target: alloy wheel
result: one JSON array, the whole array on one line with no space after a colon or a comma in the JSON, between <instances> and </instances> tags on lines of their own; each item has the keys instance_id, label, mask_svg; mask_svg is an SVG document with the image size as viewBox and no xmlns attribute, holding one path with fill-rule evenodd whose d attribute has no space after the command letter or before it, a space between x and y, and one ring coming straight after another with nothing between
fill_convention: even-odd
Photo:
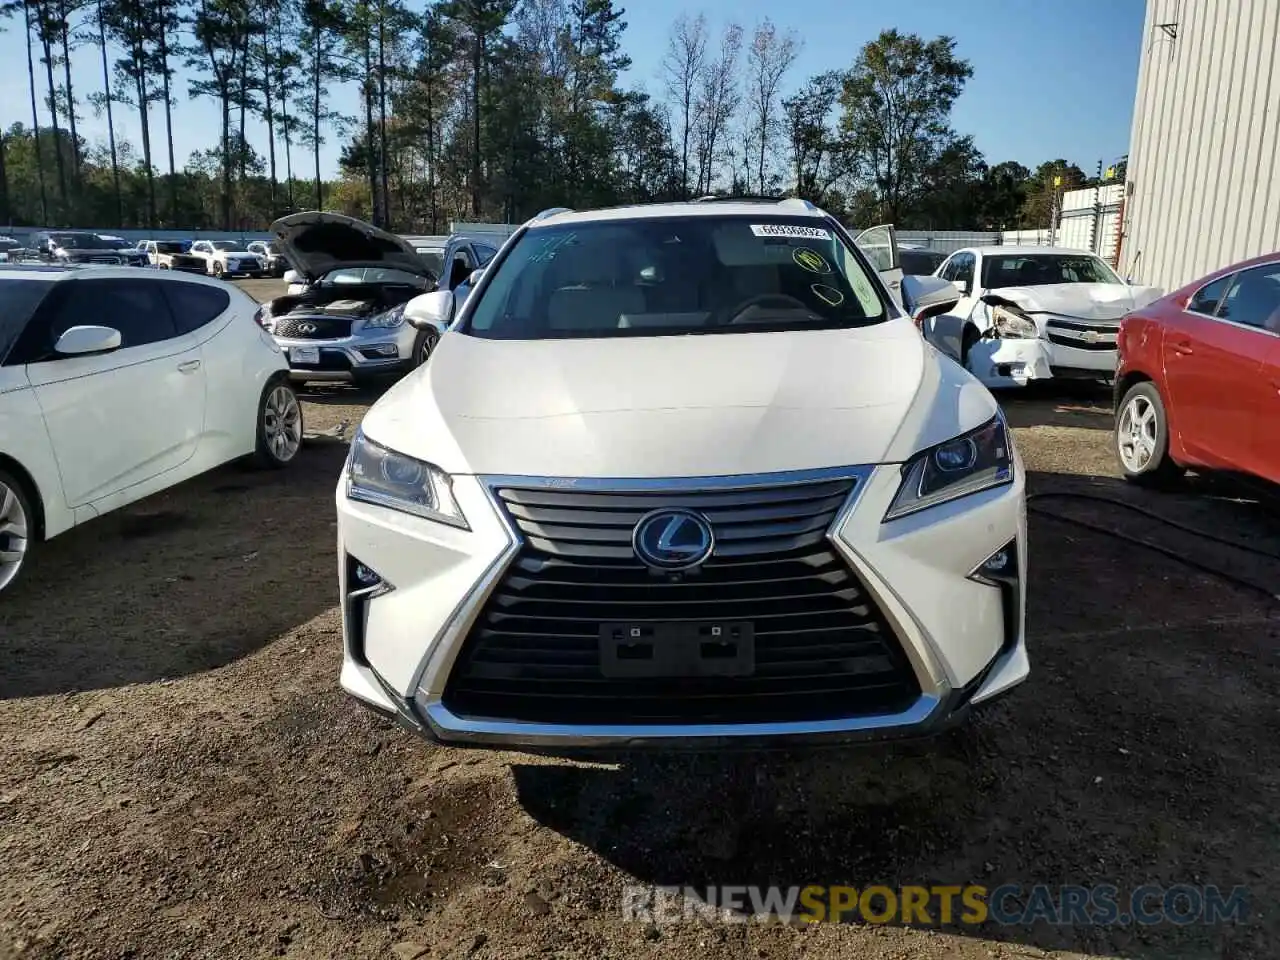
<instances>
[{"instance_id":1,"label":"alloy wheel","mask_svg":"<svg viewBox=\"0 0 1280 960\"><path fill-rule=\"evenodd\" d=\"M302 440L302 419L298 401L292 389L282 384L271 389L263 408L263 431L267 446L278 462L285 463L291 461L298 451Z\"/></svg>"},{"instance_id":2,"label":"alloy wheel","mask_svg":"<svg viewBox=\"0 0 1280 960\"><path fill-rule=\"evenodd\" d=\"M15 491L0 481L0 590L4 589L17 575L24 561L28 543L29 522L22 502Z\"/></svg>"},{"instance_id":3,"label":"alloy wheel","mask_svg":"<svg viewBox=\"0 0 1280 960\"><path fill-rule=\"evenodd\" d=\"M438 342L438 336L432 335L424 336L419 352L417 363L419 366L426 363Z\"/></svg>"},{"instance_id":4,"label":"alloy wheel","mask_svg":"<svg viewBox=\"0 0 1280 960\"><path fill-rule=\"evenodd\" d=\"M1139 395L1131 398L1122 413L1117 429L1118 452L1124 466L1132 473L1141 473L1150 463L1157 446L1158 415L1155 407L1147 397Z\"/></svg>"}]
</instances>

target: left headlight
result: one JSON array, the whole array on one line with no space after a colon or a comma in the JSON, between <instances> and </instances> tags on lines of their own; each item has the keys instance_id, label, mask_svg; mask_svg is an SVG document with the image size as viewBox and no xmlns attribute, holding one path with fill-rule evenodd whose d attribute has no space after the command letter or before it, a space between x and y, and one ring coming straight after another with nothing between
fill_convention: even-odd
<instances>
[{"instance_id":1,"label":"left headlight","mask_svg":"<svg viewBox=\"0 0 1280 960\"><path fill-rule=\"evenodd\" d=\"M435 466L389 449L374 442L358 431L353 441L346 469L348 499L374 504L465 529L469 527L453 495L450 477Z\"/></svg>"},{"instance_id":2,"label":"left headlight","mask_svg":"<svg viewBox=\"0 0 1280 960\"><path fill-rule=\"evenodd\" d=\"M380 328L392 328L400 326L404 321L404 313L406 304L401 304L385 312L370 317L363 322L363 329Z\"/></svg>"},{"instance_id":3,"label":"left headlight","mask_svg":"<svg viewBox=\"0 0 1280 960\"><path fill-rule=\"evenodd\" d=\"M884 518L886 522L947 502L982 491L1010 483L1013 478L1013 451L1007 426L1002 415L998 413L993 419L979 428L919 453L903 466L903 482Z\"/></svg>"}]
</instances>

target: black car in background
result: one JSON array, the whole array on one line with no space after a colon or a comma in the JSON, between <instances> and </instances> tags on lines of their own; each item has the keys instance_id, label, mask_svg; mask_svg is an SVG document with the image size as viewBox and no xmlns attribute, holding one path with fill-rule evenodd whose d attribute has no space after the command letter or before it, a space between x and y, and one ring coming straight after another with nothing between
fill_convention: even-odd
<instances>
[{"instance_id":1,"label":"black car in background","mask_svg":"<svg viewBox=\"0 0 1280 960\"><path fill-rule=\"evenodd\" d=\"M932 250L904 248L900 247L899 252L900 265L904 275L929 276L947 259L948 254Z\"/></svg>"},{"instance_id":2,"label":"black car in background","mask_svg":"<svg viewBox=\"0 0 1280 960\"><path fill-rule=\"evenodd\" d=\"M146 253L135 249L121 249L117 241L109 240L89 231L51 231L37 233L34 245L36 255L41 261L53 263L72 264L146 266L150 263Z\"/></svg>"}]
</instances>

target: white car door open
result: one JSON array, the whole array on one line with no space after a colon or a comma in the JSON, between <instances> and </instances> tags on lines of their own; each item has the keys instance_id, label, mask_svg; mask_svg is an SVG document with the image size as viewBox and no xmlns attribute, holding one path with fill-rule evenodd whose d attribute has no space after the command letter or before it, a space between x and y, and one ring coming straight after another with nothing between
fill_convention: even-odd
<instances>
[{"instance_id":1,"label":"white car door open","mask_svg":"<svg viewBox=\"0 0 1280 960\"><path fill-rule=\"evenodd\" d=\"M75 509L184 464L194 453L204 427L206 382L197 335L179 335L160 282L131 279L76 280L60 285L59 300L39 322L48 326L39 339L48 346L44 356L27 363L26 371L39 403L58 464L67 504ZM64 331L78 325L100 325L121 331L121 347L106 354L57 357L52 348Z\"/></svg>"},{"instance_id":2,"label":"white car door open","mask_svg":"<svg viewBox=\"0 0 1280 960\"><path fill-rule=\"evenodd\" d=\"M859 247L868 257L886 285L899 307L903 306L901 286L903 277L895 227L891 224L883 224L866 229L857 235L855 241Z\"/></svg>"}]
</instances>

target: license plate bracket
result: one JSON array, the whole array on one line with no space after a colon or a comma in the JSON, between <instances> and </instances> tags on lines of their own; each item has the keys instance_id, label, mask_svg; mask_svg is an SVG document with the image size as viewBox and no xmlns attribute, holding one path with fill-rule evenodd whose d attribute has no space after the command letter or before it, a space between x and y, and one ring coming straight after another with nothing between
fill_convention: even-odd
<instances>
[{"instance_id":1,"label":"license plate bracket","mask_svg":"<svg viewBox=\"0 0 1280 960\"><path fill-rule=\"evenodd\" d=\"M599 632L600 670L607 679L650 678L737 677L754 675L755 669L754 629L750 621L693 621L670 623L636 622L613 622L601 624Z\"/></svg>"},{"instance_id":2,"label":"license plate bracket","mask_svg":"<svg viewBox=\"0 0 1280 960\"><path fill-rule=\"evenodd\" d=\"M317 365L319 362L319 347L292 347L290 350L290 358L291 362L299 364Z\"/></svg>"}]
</instances>

